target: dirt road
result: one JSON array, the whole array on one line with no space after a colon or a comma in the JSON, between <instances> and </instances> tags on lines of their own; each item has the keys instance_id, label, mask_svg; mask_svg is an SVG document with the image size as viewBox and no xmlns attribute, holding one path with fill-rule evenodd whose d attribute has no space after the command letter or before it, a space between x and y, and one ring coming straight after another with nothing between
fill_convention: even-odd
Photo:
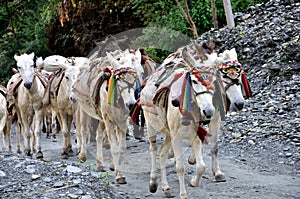
<instances>
[{"instance_id":1,"label":"dirt road","mask_svg":"<svg viewBox=\"0 0 300 199\"><path fill-rule=\"evenodd\" d=\"M241 159L237 158L235 154L229 154L223 150L221 145L220 152L220 164L222 171L227 175L227 181L222 183L215 182L210 169L210 157L208 154L208 145L204 150L205 153L204 158L207 168L200 187L192 187L186 186L189 198L195 199L199 198L208 199L230 199L234 198L257 199L293 199L300 198L300 179L299 175L292 172L289 168L282 165L273 165L277 168L276 172L269 169L272 165L265 165L267 169L262 169L262 166L255 168L255 161L260 161L260 156L254 159L245 157ZM127 141L127 150L122 164L125 175L127 179L127 184L121 185L113 184L115 191L125 198L142 198L157 199L165 197L159 185L157 192L153 194L148 191L150 165L149 142L140 143L132 138ZM47 145L43 150L46 159L54 161L62 161L59 156L61 148L61 135L59 135L58 142L54 143L47 140L43 139L43 146ZM175 169L174 159L169 159L167 163L168 179L176 197L174 198L179 198L179 186ZM88 149L88 161L82 164L87 167L95 168L96 161L94 157L95 153L95 144L92 142ZM186 163L186 183L195 171L194 166ZM104 153L106 167L110 162L110 151L105 148ZM77 158L73 157L66 161L69 163L78 163ZM186 144L185 151L186 156L191 153L191 149ZM111 181L114 182L114 175L111 171L107 171L111 174ZM158 144L161 144L162 140L158 140ZM285 171L280 170L285 168Z\"/></svg>"}]
</instances>

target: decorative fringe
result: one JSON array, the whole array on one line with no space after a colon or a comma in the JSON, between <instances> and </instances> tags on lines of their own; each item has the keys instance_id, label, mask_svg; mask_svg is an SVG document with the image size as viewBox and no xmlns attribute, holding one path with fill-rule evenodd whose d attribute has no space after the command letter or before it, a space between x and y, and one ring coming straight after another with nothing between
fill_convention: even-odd
<instances>
[{"instance_id":1,"label":"decorative fringe","mask_svg":"<svg viewBox=\"0 0 300 199\"><path fill-rule=\"evenodd\" d=\"M116 105L115 103L116 91L115 86L116 88L116 81L113 75L112 75L109 80L108 87L107 103L111 105L111 106L115 106Z\"/></svg>"},{"instance_id":2,"label":"decorative fringe","mask_svg":"<svg viewBox=\"0 0 300 199\"><path fill-rule=\"evenodd\" d=\"M136 81L135 99L137 99L135 100L139 99L140 95L141 92L143 87L142 86L138 78L137 77L135 81Z\"/></svg>"},{"instance_id":3,"label":"decorative fringe","mask_svg":"<svg viewBox=\"0 0 300 199\"><path fill-rule=\"evenodd\" d=\"M197 130L197 134L198 136L202 142L203 143L205 139L205 137L207 134L206 128L205 130L201 125L199 125Z\"/></svg>"},{"instance_id":4,"label":"decorative fringe","mask_svg":"<svg viewBox=\"0 0 300 199\"><path fill-rule=\"evenodd\" d=\"M182 87L182 92L179 99L180 103L179 107L181 112L183 115L189 113L187 112L191 112L192 108L191 99L191 80L190 73L186 73L186 76L183 82Z\"/></svg>"},{"instance_id":5,"label":"decorative fringe","mask_svg":"<svg viewBox=\"0 0 300 199\"><path fill-rule=\"evenodd\" d=\"M246 75L246 74L243 70L242 72L242 89L244 98L247 98L252 96L252 92L248 81Z\"/></svg>"},{"instance_id":6,"label":"decorative fringe","mask_svg":"<svg viewBox=\"0 0 300 199\"><path fill-rule=\"evenodd\" d=\"M215 89L214 98L214 103L216 107L216 109L220 111L221 119L223 121L225 121L226 107L223 105L225 104L224 100L225 100L223 96L224 90L221 86L222 84L220 82L221 80L218 76L217 78L214 82Z\"/></svg>"},{"instance_id":7,"label":"decorative fringe","mask_svg":"<svg viewBox=\"0 0 300 199\"><path fill-rule=\"evenodd\" d=\"M139 99L137 101L131 109L129 113L130 116L133 123L134 122L136 124L137 119L139 116L141 112L140 109L141 111L141 105Z\"/></svg>"}]
</instances>

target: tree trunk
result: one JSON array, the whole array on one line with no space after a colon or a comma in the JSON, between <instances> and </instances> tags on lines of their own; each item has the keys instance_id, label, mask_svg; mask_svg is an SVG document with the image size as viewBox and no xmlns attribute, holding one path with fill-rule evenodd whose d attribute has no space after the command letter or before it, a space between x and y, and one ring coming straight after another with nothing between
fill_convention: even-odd
<instances>
[{"instance_id":1,"label":"tree trunk","mask_svg":"<svg viewBox=\"0 0 300 199\"><path fill-rule=\"evenodd\" d=\"M230 0L223 0L223 1L225 12L226 17L227 25L229 28L234 27L235 27L235 25L233 17L231 4Z\"/></svg>"},{"instance_id":2,"label":"tree trunk","mask_svg":"<svg viewBox=\"0 0 300 199\"><path fill-rule=\"evenodd\" d=\"M218 29L218 25L217 16L216 9L215 0L211 0L211 4L212 14L214 24L214 28L217 29Z\"/></svg>"},{"instance_id":3,"label":"tree trunk","mask_svg":"<svg viewBox=\"0 0 300 199\"><path fill-rule=\"evenodd\" d=\"M181 12L189 24L190 26L190 28L189 28L193 33L194 38L198 38L198 35L196 26L194 22L191 18L188 7L187 0L184 0L184 5L185 9L182 7L180 2L178 1L180 0L175 0Z\"/></svg>"}]
</instances>

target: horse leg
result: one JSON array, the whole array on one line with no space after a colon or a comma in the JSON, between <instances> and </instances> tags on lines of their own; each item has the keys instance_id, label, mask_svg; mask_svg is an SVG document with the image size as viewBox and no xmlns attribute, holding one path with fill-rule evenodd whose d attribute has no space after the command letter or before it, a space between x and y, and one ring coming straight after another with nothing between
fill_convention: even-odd
<instances>
[{"instance_id":1,"label":"horse leg","mask_svg":"<svg viewBox=\"0 0 300 199\"><path fill-rule=\"evenodd\" d=\"M156 135L155 131L151 125L152 124L147 123L148 138L150 145L151 164L150 179L149 189L151 193L155 193L157 190L158 185L157 180L157 168L156 159L158 147L156 141Z\"/></svg>"},{"instance_id":2,"label":"horse leg","mask_svg":"<svg viewBox=\"0 0 300 199\"><path fill-rule=\"evenodd\" d=\"M51 109L50 111L46 110L45 112L44 119L46 122L46 138L49 139L50 139L50 135L52 134L51 130L52 132L51 124L52 126L51 121L51 116L52 118L51 113ZM43 123L43 127L45 125L44 121Z\"/></svg>"},{"instance_id":3,"label":"horse leg","mask_svg":"<svg viewBox=\"0 0 300 199\"><path fill-rule=\"evenodd\" d=\"M210 138L211 146L212 167L212 172L217 182L222 182L226 181L226 177L225 175L220 169L217 157L218 155L218 144L217 142L218 138L218 134L221 123L221 119L220 114L215 114L215 115L209 125L209 132L211 136Z\"/></svg>"},{"instance_id":4,"label":"horse leg","mask_svg":"<svg viewBox=\"0 0 300 199\"><path fill-rule=\"evenodd\" d=\"M53 110L51 110L51 126L52 136L52 140L53 142L57 142L56 134L58 133L58 123L56 118L57 118L56 112Z\"/></svg>"},{"instance_id":5,"label":"horse leg","mask_svg":"<svg viewBox=\"0 0 300 199\"><path fill-rule=\"evenodd\" d=\"M6 139L7 135L5 127L6 120L6 116L3 116L0 121L0 132L2 140L3 145L2 146L2 151L5 151L6 149Z\"/></svg>"},{"instance_id":6,"label":"horse leg","mask_svg":"<svg viewBox=\"0 0 300 199\"><path fill-rule=\"evenodd\" d=\"M23 112L20 113L21 117L17 117L21 120L21 129L23 134L24 140L24 152L27 156L31 156L32 155L30 147L30 136L31 138L30 132L30 128L28 122L27 114Z\"/></svg>"},{"instance_id":7,"label":"horse leg","mask_svg":"<svg viewBox=\"0 0 300 199\"><path fill-rule=\"evenodd\" d=\"M116 178L116 182L119 184L127 184L125 176L122 174L121 169L121 161L122 157L126 150L126 130L124 131L117 127L116 132L117 130L117 136L114 136L114 141L116 150L114 156L113 160L115 171ZM128 127L124 128L127 129L127 128ZM124 122L126 122L125 120Z\"/></svg>"},{"instance_id":8,"label":"horse leg","mask_svg":"<svg viewBox=\"0 0 300 199\"><path fill-rule=\"evenodd\" d=\"M100 171L105 171L104 161L102 148L103 146L103 139L105 132L105 126L103 122L101 121L99 121L99 122L96 134L97 149L96 153L97 165L97 170Z\"/></svg>"},{"instance_id":9,"label":"horse leg","mask_svg":"<svg viewBox=\"0 0 300 199\"><path fill-rule=\"evenodd\" d=\"M201 141L197 136L196 138L192 138L190 141L191 146L196 159L196 176L193 176L190 182L190 185L194 187L196 187L200 185L200 182L202 175L204 172L206 168L205 164L203 160L202 151L202 145Z\"/></svg>"},{"instance_id":10,"label":"horse leg","mask_svg":"<svg viewBox=\"0 0 300 199\"><path fill-rule=\"evenodd\" d=\"M174 197L174 195L171 191L171 189L168 183L167 179L166 164L168 156L168 152L170 151L171 143L171 139L169 135L166 135L166 137L162 146L161 145L160 154L160 158L161 176L161 183L162 189L164 193L165 197L169 198Z\"/></svg>"},{"instance_id":11,"label":"horse leg","mask_svg":"<svg viewBox=\"0 0 300 199\"><path fill-rule=\"evenodd\" d=\"M60 112L59 115L60 115L61 123L60 121L61 126L61 130L63 137L63 150L62 155L61 153L63 159L68 159L68 135L69 137L68 130L68 126L67 122L68 118L66 117L68 117L67 113Z\"/></svg>"},{"instance_id":12,"label":"horse leg","mask_svg":"<svg viewBox=\"0 0 300 199\"><path fill-rule=\"evenodd\" d=\"M111 148L111 154L112 156L115 173L116 182L119 184L125 184L127 183L125 178L122 174L120 170L120 150L117 137L114 131L114 129L115 129L113 124L109 119L105 119L105 125L107 133ZM104 116L103 118L108 118Z\"/></svg>"},{"instance_id":13,"label":"horse leg","mask_svg":"<svg viewBox=\"0 0 300 199\"><path fill-rule=\"evenodd\" d=\"M180 191L180 198L183 199L188 199L186 189L184 183L184 177L185 169L183 161L182 146L182 140L177 132L169 132L173 134L171 135L175 135L177 136L172 136L172 146L176 163L176 171L179 179Z\"/></svg>"},{"instance_id":14,"label":"horse leg","mask_svg":"<svg viewBox=\"0 0 300 199\"><path fill-rule=\"evenodd\" d=\"M21 124L17 121L15 122L16 136L17 148L16 152L19 153L21 153L21 137L20 139L21 131Z\"/></svg>"},{"instance_id":15,"label":"horse leg","mask_svg":"<svg viewBox=\"0 0 300 199\"><path fill-rule=\"evenodd\" d=\"M87 123L85 117L87 117L86 113L81 109L80 110L80 119L79 117L80 125L80 130L81 144L80 153L78 155L78 159L81 161L86 161L87 159L87 151L86 147L87 143L87 135L88 127L86 123Z\"/></svg>"},{"instance_id":16,"label":"horse leg","mask_svg":"<svg viewBox=\"0 0 300 199\"><path fill-rule=\"evenodd\" d=\"M35 143L36 149L37 155L36 153L36 158L39 159L43 158L43 154L41 150L41 139L40 141L41 135L41 128L43 120L43 111L41 110L39 110L35 112L34 119L34 131Z\"/></svg>"},{"instance_id":17,"label":"horse leg","mask_svg":"<svg viewBox=\"0 0 300 199\"><path fill-rule=\"evenodd\" d=\"M74 121L75 123L76 129L75 127L76 135L75 133L76 137L75 141L76 143L76 155L78 155L80 153L81 141L80 126L81 128L80 119L80 111L78 107L77 106L75 113Z\"/></svg>"},{"instance_id":18,"label":"horse leg","mask_svg":"<svg viewBox=\"0 0 300 199\"><path fill-rule=\"evenodd\" d=\"M67 147L68 155L71 156L74 154L73 149L72 151L71 136L71 129L73 118L73 116L71 115L67 115Z\"/></svg>"},{"instance_id":19,"label":"horse leg","mask_svg":"<svg viewBox=\"0 0 300 199\"><path fill-rule=\"evenodd\" d=\"M10 124L8 124L7 120L3 130L3 134L4 134L6 138L7 136L8 142L8 151L11 152L12 152L11 136L10 129L11 131L11 127Z\"/></svg>"}]
</instances>

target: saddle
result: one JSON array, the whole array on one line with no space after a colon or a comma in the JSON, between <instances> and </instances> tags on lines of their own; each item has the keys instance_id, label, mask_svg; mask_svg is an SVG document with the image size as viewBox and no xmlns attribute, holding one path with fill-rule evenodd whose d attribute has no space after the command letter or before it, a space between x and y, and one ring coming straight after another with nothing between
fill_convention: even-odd
<instances>
[{"instance_id":1,"label":"saddle","mask_svg":"<svg viewBox=\"0 0 300 199\"><path fill-rule=\"evenodd\" d=\"M65 72L65 71L61 69L57 71L56 71L53 76L52 75L47 86L45 90L44 96L42 102L44 106L48 106L50 103L50 97L53 96L57 96L59 89L59 87L61 83L63 78L64 78Z\"/></svg>"},{"instance_id":2,"label":"saddle","mask_svg":"<svg viewBox=\"0 0 300 199\"><path fill-rule=\"evenodd\" d=\"M0 85L0 94L2 94L6 99L7 94L7 90L4 86Z\"/></svg>"}]
</instances>

